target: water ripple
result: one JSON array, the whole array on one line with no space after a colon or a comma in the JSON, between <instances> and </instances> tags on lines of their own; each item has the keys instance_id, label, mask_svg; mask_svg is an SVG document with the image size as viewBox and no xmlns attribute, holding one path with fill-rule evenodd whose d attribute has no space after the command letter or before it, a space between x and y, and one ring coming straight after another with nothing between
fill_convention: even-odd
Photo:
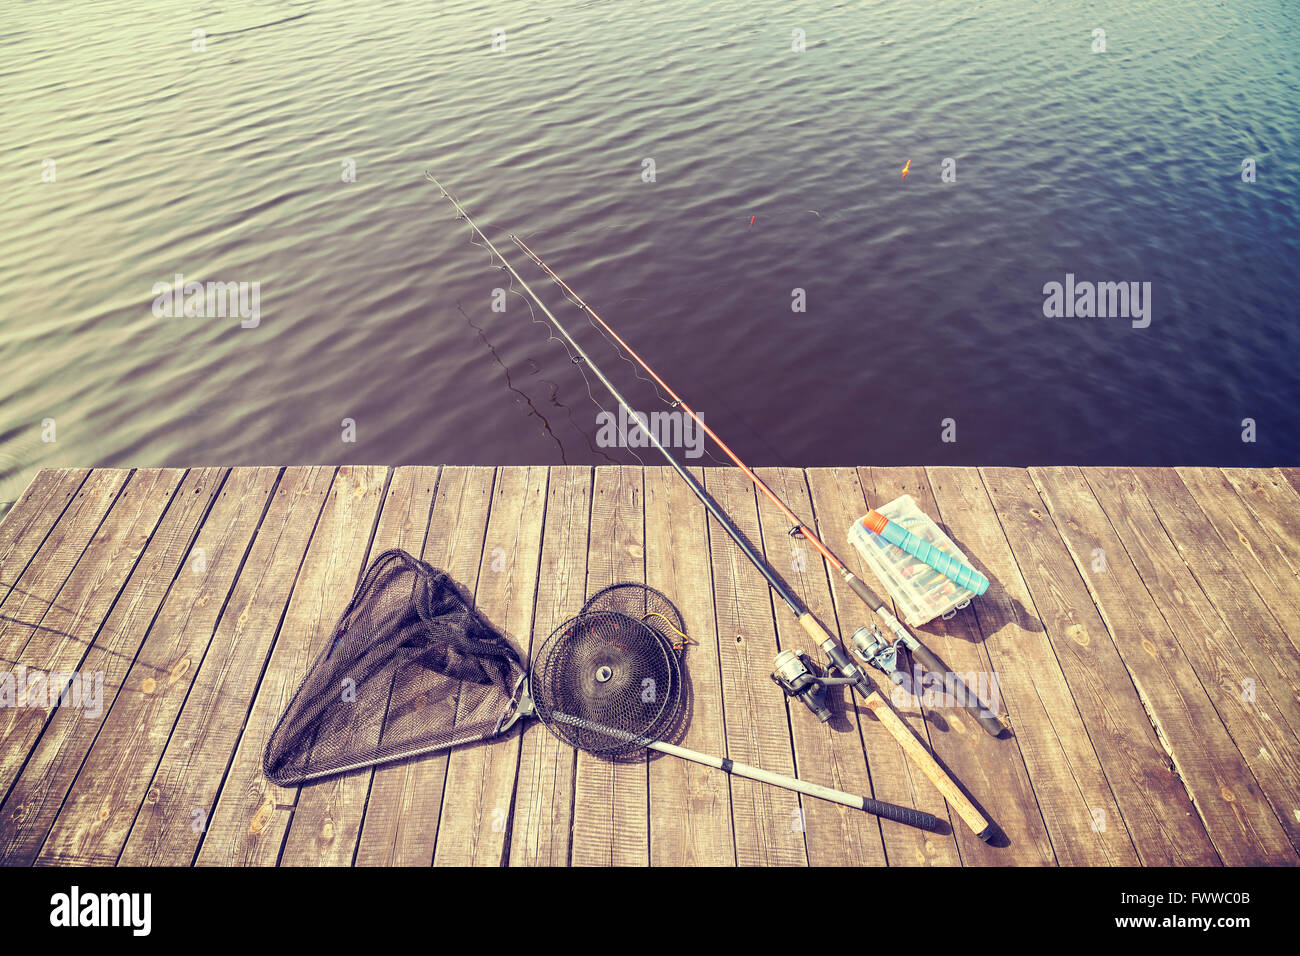
<instances>
[{"instance_id":1,"label":"water ripple","mask_svg":"<svg viewBox=\"0 0 1300 956\"><path fill-rule=\"evenodd\" d=\"M335 462L600 462L629 453L595 448L596 412L587 381L513 294L494 312L503 278L421 177L428 166L451 184L494 239L517 230L759 464L1075 462L1293 464L1300 458L1295 357L1299 352L1296 16L1281 0L1203 5L1108 1L1079 6L1014 3L737 4L670 0L642 8L601 2L293 3L136 5L109 0L84 13L44 4L7 9L0 77L6 87L0 300L0 500L12 500L39 465ZM1070 272L1083 279L1152 281L1156 314L1147 331L1120 320L1044 319L1042 286ZM185 278L260 283L261 324L245 330L236 318L158 319L151 312L154 283ZM623 381L627 367L538 274L524 273ZM958 419L958 445L939 442L939 421ZM1260 422L1259 443L1240 442L1243 417ZM1089 51L1095 26L1107 29L1108 53ZM341 442L341 419L356 420L357 446ZM654 395L626 375L634 399L649 408ZM40 441L44 418L58 421L58 442ZM1245 157L1259 164L1256 184L1240 181ZM791 311L793 289L805 290L808 312ZM939 178L946 159L956 160L957 183ZM505 30L506 52L490 49L496 29Z\"/></svg>"}]
</instances>

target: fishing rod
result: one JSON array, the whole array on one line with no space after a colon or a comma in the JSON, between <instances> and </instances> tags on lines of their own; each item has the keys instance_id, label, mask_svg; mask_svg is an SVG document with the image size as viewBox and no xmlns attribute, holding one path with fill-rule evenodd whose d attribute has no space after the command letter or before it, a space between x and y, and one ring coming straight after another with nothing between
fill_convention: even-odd
<instances>
[{"instance_id":1,"label":"fishing rod","mask_svg":"<svg viewBox=\"0 0 1300 956\"><path fill-rule=\"evenodd\" d=\"M780 511L791 524L789 535L807 540L840 575L853 592L880 618L895 638L891 644L876 625L859 629L852 639L854 654L899 682L904 677L898 669L898 646L906 648L927 670L944 675L945 689L954 699L964 702L967 709L987 732L998 738L1004 729L993 708L988 706L932 651L913 636L876 595L795 513L758 474L743 461L625 340L518 236L512 235L514 243L559 286L580 309L588 313L654 380L671 398L674 407L681 407L727 456ZM943 554L873 509L862 522L893 543L909 543L896 532L914 539L921 549L927 549L959 566L955 573L967 572L964 585L974 591L979 584L968 576L974 575L984 582L982 592L989 585L982 575Z\"/></svg>"},{"instance_id":2,"label":"fishing rod","mask_svg":"<svg viewBox=\"0 0 1300 956\"><path fill-rule=\"evenodd\" d=\"M909 757L925 774L978 838L987 842L996 834L996 827L972 802L916 735L893 709L867 672L855 665L840 645L782 579L696 479L661 442L656 434L633 408L558 319L470 217L463 207L433 175L426 171L426 178L436 186L465 222L547 317L553 326L660 453L786 605L804 630L816 643L843 678L831 679L835 683L848 683L861 694L867 707L888 730Z\"/></svg>"}]
</instances>

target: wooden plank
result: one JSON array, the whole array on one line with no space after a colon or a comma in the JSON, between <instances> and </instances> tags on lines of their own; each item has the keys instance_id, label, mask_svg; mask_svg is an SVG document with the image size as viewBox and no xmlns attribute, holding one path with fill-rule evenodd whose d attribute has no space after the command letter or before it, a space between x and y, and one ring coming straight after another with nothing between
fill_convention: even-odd
<instances>
[{"instance_id":1,"label":"wooden plank","mask_svg":"<svg viewBox=\"0 0 1300 956\"><path fill-rule=\"evenodd\" d=\"M233 468L206 517L182 570L171 583L161 607L123 681L118 694L71 785L37 859L42 864L112 865L118 858L183 703L206 652L216 624L279 475L279 468ZM56 789L51 796L63 798Z\"/></svg>"},{"instance_id":2,"label":"wooden plank","mask_svg":"<svg viewBox=\"0 0 1300 956\"><path fill-rule=\"evenodd\" d=\"M6 582L9 588L0 604L0 663L15 664L35 627L39 625L88 546L128 480L129 470L93 470L29 561L14 578Z\"/></svg>"},{"instance_id":3,"label":"wooden plank","mask_svg":"<svg viewBox=\"0 0 1300 956\"><path fill-rule=\"evenodd\" d=\"M1093 744L1039 616L1038 611L982 479L971 469L932 467L926 471L939 513L963 549L992 582L988 591L971 605L997 680L1008 723L1020 747L1055 856L1062 865L1137 865L1138 857ZM999 816L1007 811L995 806Z\"/></svg>"},{"instance_id":4,"label":"wooden plank","mask_svg":"<svg viewBox=\"0 0 1300 956\"><path fill-rule=\"evenodd\" d=\"M480 561L476 599L477 608L505 634L518 652L531 628L538 577L546 498L547 470L541 467L499 469ZM518 766L520 730L493 743L454 750L449 756L438 837L434 855L434 865L501 865L505 860L505 842L509 827L509 811Z\"/></svg>"},{"instance_id":5,"label":"wooden plank","mask_svg":"<svg viewBox=\"0 0 1300 956\"><path fill-rule=\"evenodd\" d=\"M1044 501L1123 658L1144 707L1184 783L1221 858L1229 865L1296 864L1300 859L1234 743L1192 665L1154 602L1127 553L1139 544L1121 541L1078 468L1032 468L1029 473Z\"/></svg>"},{"instance_id":6,"label":"wooden plank","mask_svg":"<svg viewBox=\"0 0 1300 956\"><path fill-rule=\"evenodd\" d=\"M356 860L357 865L401 865L430 866L433 860L449 756L446 752L376 768L360 837ZM495 478L493 468L446 466L440 474L422 557L430 564L448 572L472 596L476 590ZM412 712L411 719L419 719L418 712ZM393 731L401 732L400 723Z\"/></svg>"},{"instance_id":7,"label":"wooden plank","mask_svg":"<svg viewBox=\"0 0 1300 956\"><path fill-rule=\"evenodd\" d=\"M5 636L9 659L26 668L25 680L30 688L17 698L17 706L0 708L0 735L6 743L0 754L0 792L9 794L28 756L57 708L47 704L48 697L61 693L69 685L159 525L186 473L177 469L154 469L135 472L38 623L9 627ZM143 599L146 612L140 624L145 627L161 599L161 591L152 596L140 583L148 575L142 575L126 597L128 615ZM41 683L34 701L29 681L40 673L60 676ZM21 822L27 811L21 802L9 805L9 813ZM183 527L179 533L187 540L194 529Z\"/></svg>"},{"instance_id":8,"label":"wooden plank","mask_svg":"<svg viewBox=\"0 0 1300 956\"><path fill-rule=\"evenodd\" d=\"M704 507L671 467L644 468L647 583L666 594L680 610L691 642L682 655L687 720L678 741L682 746L715 756L726 753L718 638L713 601L707 517ZM650 864L659 866L734 865L736 859L728 777L719 771L684 760L654 757L649 762ZM703 481L703 469L691 469L697 479Z\"/></svg>"},{"instance_id":9,"label":"wooden plank","mask_svg":"<svg viewBox=\"0 0 1300 956\"><path fill-rule=\"evenodd\" d=\"M996 740L980 727L961 704L944 694L922 691L913 683L907 696L911 707L924 708L931 748L976 803L1002 831L1002 838L989 845L979 840L959 819L953 823L963 863L967 865L1052 865L1056 861L1018 741L1011 733ZM994 704L999 696L997 674L985 646L986 637L976 616L965 608L948 621L937 619L912 632L958 674L969 675L968 686ZM960 534L937 504L925 468L872 469L875 502L882 505L904 494L911 495L919 508L937 521L960 544ZM979 487L981 481L975 469L965 469L952 477ZM978 565L980 560L972 553L967 556Z\"/></svg>"},{"instance_id":10,"label":"wooden plank","mask_svg":"<svg viewBox=\"0 0 1300 956\"><path fill-rule=\"evenodd\" d=\"M573 826L572 861L575 865L598 866L621 865L646 866L649 861L648 758L644 752L627 755L613 762L580 751L576 759L576 778ZM608 585L624 581L644 582L644 486L640 467L596 467L591 514L591 537L587 566L587 586L589 595ZM579 612L580 604L569 613Z\"/></svg>"},{"instance_id":11,"label":"wooden plank","mask_svg":"<svg viewBox=\"0 0 1300 956\"><path fill-rule=\"evenodd\" d=\"M1210 601L1187 566L1135 475L1124 469L1084 469L1083 474L1110 521L1129 548L1127 552L1148 591L1156 596L1161 612L1209 694L1234 741L1289 834L1294 847L1300 839L1300 804L1294 782L1300 778L1300 741L1284 716L1285 696L1279 704L1264 667L1258 660L1249 630L1236 635Z\"/></svg>"},{"instance_id":12,"label":"wooden plank","mask_svg":"<svg viewBox=\"0 0 1300 956\"><path fill-rule=\"evenodd\" d=\"M865 509L862 481L874 499L908 491L966 547L995 586L953 621L927 625L921 637L960 671L996 670L1015 739L993 742L953 709L908 707L941 758L1012 836L1005 849L910 830L806 799L806 834L796 832L798 798L668 757L615 766L575 753L540 728L488 746L411 761L274 795L260 776L259 720L280 715L269 703L291 621L310 617L329 576L323 551L340 551L340 519L322 513L332 470L289 469L274 495L276 469L235 469L202 524L210 470L189 472L150 522L143 489L160 471L43 470L0 525L0 655L36 668L103 671L105 713L90 721L63 708L46 715L11 713L0 764L14 763L0 811L0 860L11 863L186 863L226 858L219 846L247 844L246 862L343 863L405 863L517 863L930 862L1209 862L1300 863L1300 649L1300 471L1187 469L989 471L897 469L764 472L847 560L842 530ZM630 469L643 500L626 510L623 481L565 468L536 488L533 545L517 551L534 570L501 582L487 530L497 482L528 487L530 470L445 469L423 555L506 610L488 615L534 646L601 584L644 575L681 605L696 645L686 655L693 692L685 745L929 810L899 751L875 720L860 721L868 758L855 782L862 745L785 709L766 681L776 647L801 642L757 574L669 469ZM734 471L699 471L824 621L847 634L868 615L810 549L796 568L782 519ZM361 568L389 540L414 541L422 492L401 470L379 515L354 539L352 577L337 589L345 602ZM529 536L519 505L491 525L521 541ZM1177 785L1169 760L1187 784L1186 803L1169 811L1156 797ZM602 801L575 799L577 779L598 780ZM588 504L607 486L615 491L593 525ZM1087 563L1098 546L1112 559L1105 575ZM207 573L189 574L198 551L207 552ZM1109 825L1094 833L1092 810L1102 810ZM780 714L759 713L769 692ZM571 851L570 818L582 836Z\"/></svg>"},{"instance_id":13,"label":"wooden plank","mask_svg":"<svg viewBox=\"0 0 1300 956\"><path fill-rule=\"evenodd\" d=\"M710 544L728 758L774 772L794 775L795 766L790 728L783 696L775 692L770 676L778 645L770 587L731 538L714 522L710 526ZM805 865L808 857L799 801L795 793L733 776L731 785L737 861L740 865ZM715 468L705 473L706 489L752 544L759 548L760 536L754 487L741 472ZM778 613L789 614L783 604Z\"/></svg>"},{"instance_id":14,"label":"wooden plank","mask_svg":"<svg viewBox=\"0 0 1300 956\"><path fill-rule=\"evenodd\" d=\"M262 755L273 728L323 647L328 643L335 623L355 591L386 489L388 469L378 467L343 466L338 470L307 553L253 704L199 850L197 865L273 865L278 861L298 788L278 787L262 774Z\"/></svg>"},{"instance_id":15,"label":"wooden plank","mask_svg":"<svg viewBox=\"0 0 1300 956\"><path fill-rule=\"evenodd\" d=\"M298 866L351 865L355 855L373 775L372 769L309 782L301 787L280 861L281 865ZM381 553L396 547L417 555L422 553L438 476L438 468L398 468L391 478L364 566L368 565ZM365 737L355 741L358 747L378 747L381 727L377 725L364 730Z\"/></svg>"},{"instance_id":16,"label":"wooden plank","mask_svg":"<svg viewBox=\"0 0 1300 956\"><path fill-rule=\"evenodd\" d=\"M1159 742L1116 647L1027 473L1021 469L981 469L985 483L1083 719L1142 862L1146 865L1213 865L1220 860L1188 795Z\"/></svg>"},{"instance_id":17,"label":"wooden plank","mask_svg":"<svg viewBox=\"0 0 1300 956\"><path fill-rule=\"evenodd\" d=\"M1300 500L1279 475L1275 480L1286 487L1287 497L1281 497L1276 486L1270 488L1260 479L1247 486L1257 508L1273 512L1269 522L1261 520L1253 507L1246 502L1223 471L1210 468L1177 468L1176 473L1194 500L1205 505L1201 509L1240 568L1289 641L1294 654L1292 674L1300 678L1300 582L1295 569L1300 562L1296 531L1300 521ZM1279 545L1277 535L1289 540Z\"/></svg>"},{"instance_id":18,"label":"wooden plank","mask_svg":"<svg viewBox=\"0 0 1300 956\"><path fill-rule=\"evenodd\" d=\"M902 772L908 779L908 789L915 792L916 806L949 821L951 830L946 839L938 840L927 834L923 852L907 855L891 854L890 861L908 865L958 865L962 860L961 843L969 829L951 809L930 781L899 748ZM940 714L927 715L927 707L921 695L912 694L905 687L894 687L887 690L892 703L904 721L938 758L940 753L933 747L931 723L941 727L947 726ZM907 476L888 469L865 467L858 469L858 482L869 504L874 506L890 500L897 495L890 489L905 482ZM864 567L866 583L885 599L889 594L883 583L876 579L868 567ZM861 719L878 737L883 728L872 723L874 715L860 707ZM878 747L899 746L891 737L883 736ZM902 614L896 602L888 597L890 609L901 620ZM845 600L861 603L849 590ZM853 518L860 518L865 509L858 508ZM895 824L886 824L887 828L895 828ZM966 794L975 800L968 789Z\"/></svg>"},{"instance_id":19,"label":"wooden plank","mask_svg":"<svg viewBox=\"0 0 1300 956\"><path fill-rule=\"evenodd\" d=\"M122 865L190 865L200 844L287 605L305 553L330 488L334 467L286 468L218 620L217 626L133 822L118 861ZM111 852L112 842L104 837L105 851Z\"/></svg>"},{"instance_id":20,"label":"wooden plank","mask_svg":"<svg viewBox=\"0 0 1300 956\"><path fill-rule=\"evenodd\" d=\"M7 824L0 836L0 865L27 865L35 858L112 705L174 578L178 573L227 473L225 468L189 470L175 495L160 490L152 496L161 501L172 499L102 625L86 622L86 640L77 640L72 630L60 641L26 649L33 662L50 660L49 670L80 674L78 682L93 681L96 688L92 701L47 711L45 728L0 811Z\"/></svg>"},{"instance_id":21,"label":"wooden plank","mask_svg":"<svg viewBox=\"0 0 1300 956\"><path fill-rule=\"evenodd\" d=\"M576 770L576 751L539 726L521 733L519 769L512 813L509 858L511 865L563 866L569 862ZM593 478L591 467L563 466L550 468L537 598L528 651L530 660L542 642L583 604L587 595L586 576Z\"/></svg>"},{"instance_id":22,"label":"wooden plank","mask_svg":"<svg viewBox=\"0 0 1300 956\"><path fill-rule=\"evenodd\" d=\"M950 817L943 797L919 768L915 767L885 726L864 706L856 693L841 690L834 697L853 709L846 713L857 723L862 738L872 796L883 801L924 810L945 821ZM870 487L871 478L868 469L831 468L806 471L811 491L816 531L829 546L848 561L844 536L847 528L868 509L862 481ZM957 865L961 862L953 832L929 833L883 819L877 822L881 828L885 858L888 865L909 866ZM829 577L835 617L825 616L827 623L838 619L842 634L849 636L873 616L836 573ZM896 703L905 722L925 733L920 706L900 699ZM820 562L820 556L807 546L807 561ZM868 571L863 580L875 587Z\"/></svg>"},{"instance_id":23,"label":"wooden plank","mask_svg":"<svg viewBox=\"0 0 1300 956\"><path fill-rule=\"evenodd\" d=\"M1285 564L1285 570L1273 562L1278 586L1290 594L1292 602L1300 602L1300 493L1292 485L1280 469L1227 468L1220 471L1255 515L1260 525L1269 536Z\"/></svg>"},{"instance_id":24,"label":"wooden plank","mask_svg":"<svg viewBox=\"0 0 1300 956\"><path fill-rule=\"evenodd\" d=\"M39 470L23 491L0 518L0 559L0 568L12 567L13 561L8 559L14 552L15 542L35 536L37 545L44 538L91 472L90 468L47 467Z\"/></svg>"},{"instance_id":25,"label":"wooden plank","mask_svg":"<svg viewBox=\"0 0 1300 956\"><path fill-rule=\"evenodd\" d=\"M852 692L842 689L835 696L843 698L844 705L832 720L822 724L801 702L785 699L797 775L804 780L853 793L868 794L871 786L856 705ZM813 866L884 865L885 856L879 821L868 814L819 799L799 797L809 864ZM811 545L787 535L791 523L764 494L757 495L762 542L767 559L833 634L837 632L837 620L824 561ZM795 513L812 522L814 510L803 471L791 468L760 469L759 475ZM816 658L821 656L817 648L807 648L807 634L782 604L775 615L778 649L805 649ZM777 687L758 685L771 694ZM852 631L846 623L842 631Z\"/></svg>"},{"instance_id":26,"label":"wooden plank","mask_svg":"<svg viewBox=\"0 0 1300 956\"><path fill-rule=\"evenodd\" d=\"M1258 667L1259 674L1279 710L1277 715L1300 738L1300 656L1233 552L1174 470L1134 469L1130 472L1139 482L1179 554L1214 607Z\"/></svg>"},{"instance_id":27,"label":"wooden plank","mask_svg":"<svg viewBox=\"0 0 1300 956\"><path fill-rule=\"evenodd\" d=\"M0 522L0 602L4 599L40 546L72 501L90 473L90 468L46 468L40 470Z\"/></svg>"}]
</instances>

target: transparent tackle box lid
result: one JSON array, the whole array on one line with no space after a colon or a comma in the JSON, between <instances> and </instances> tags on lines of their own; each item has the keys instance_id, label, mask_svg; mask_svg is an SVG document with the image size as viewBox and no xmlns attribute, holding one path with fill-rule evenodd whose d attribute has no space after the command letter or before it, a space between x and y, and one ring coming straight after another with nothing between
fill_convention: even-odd
<instances>
[{"instance_id":1,"label":"transparent tackle box lid","mask_svg":"<svg viewBox=\"0 0 1300 956\"><path fill-rule=\"evenodd\" d=\"M968 604L973 594L923 562L885 540L865 526L861 517L849 528L848 539L897 603L900 614L909 626L920 626L937 617L948 617ZM968 564L965 555L916 504L911 495L904 495L875 510L938 549Z\"/></svg>"}]
</instances>

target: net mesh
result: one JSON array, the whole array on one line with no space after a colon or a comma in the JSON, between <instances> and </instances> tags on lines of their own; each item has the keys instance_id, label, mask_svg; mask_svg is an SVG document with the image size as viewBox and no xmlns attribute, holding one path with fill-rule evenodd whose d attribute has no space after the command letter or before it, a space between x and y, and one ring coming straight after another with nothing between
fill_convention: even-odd
<instances>
[{"instance_id":1,"label":"net mesh","mask_svg":"<svg viewBox=\"0 0 1300 956\"><path fill-rule=\"evenodd\" d=\"M501 633L477 612L450 576L401 550L386 551L374 559L326 645L273 731L264 755L264 772L273 783L289 785L339 772L479 740L493 734L513 711L512 698L525 676L517 655Z\"/></svg>"},{"instance_id":2,"label":"net mesh","mask_svg":"<svg viewBox=\"0 0 1300 956\"><path fill-rule=\"evenodd\" d=\"M676 647L686 640L685 625L681 614L669 598L658 590L639 583L628 582L608 586L595 593L582 608L581 614L603 611L615 611L640 620L660 634L668 643Z\"/></svg>"},{"instance_id":3,"label":"net mesh","mask_svg":"<svg viewBox=\"0 0 1300 956\"><path fill-rule=\"evenodd\" d=\"M664 739L676 729L682 701L682 677L676 649L664 635L636 617L617 611L592 611L569 620L556 629L535 655L529 683L538 716L557 737L587 752L611 758L638 753L649 740Z\"/></svg>"}]
</instances>

